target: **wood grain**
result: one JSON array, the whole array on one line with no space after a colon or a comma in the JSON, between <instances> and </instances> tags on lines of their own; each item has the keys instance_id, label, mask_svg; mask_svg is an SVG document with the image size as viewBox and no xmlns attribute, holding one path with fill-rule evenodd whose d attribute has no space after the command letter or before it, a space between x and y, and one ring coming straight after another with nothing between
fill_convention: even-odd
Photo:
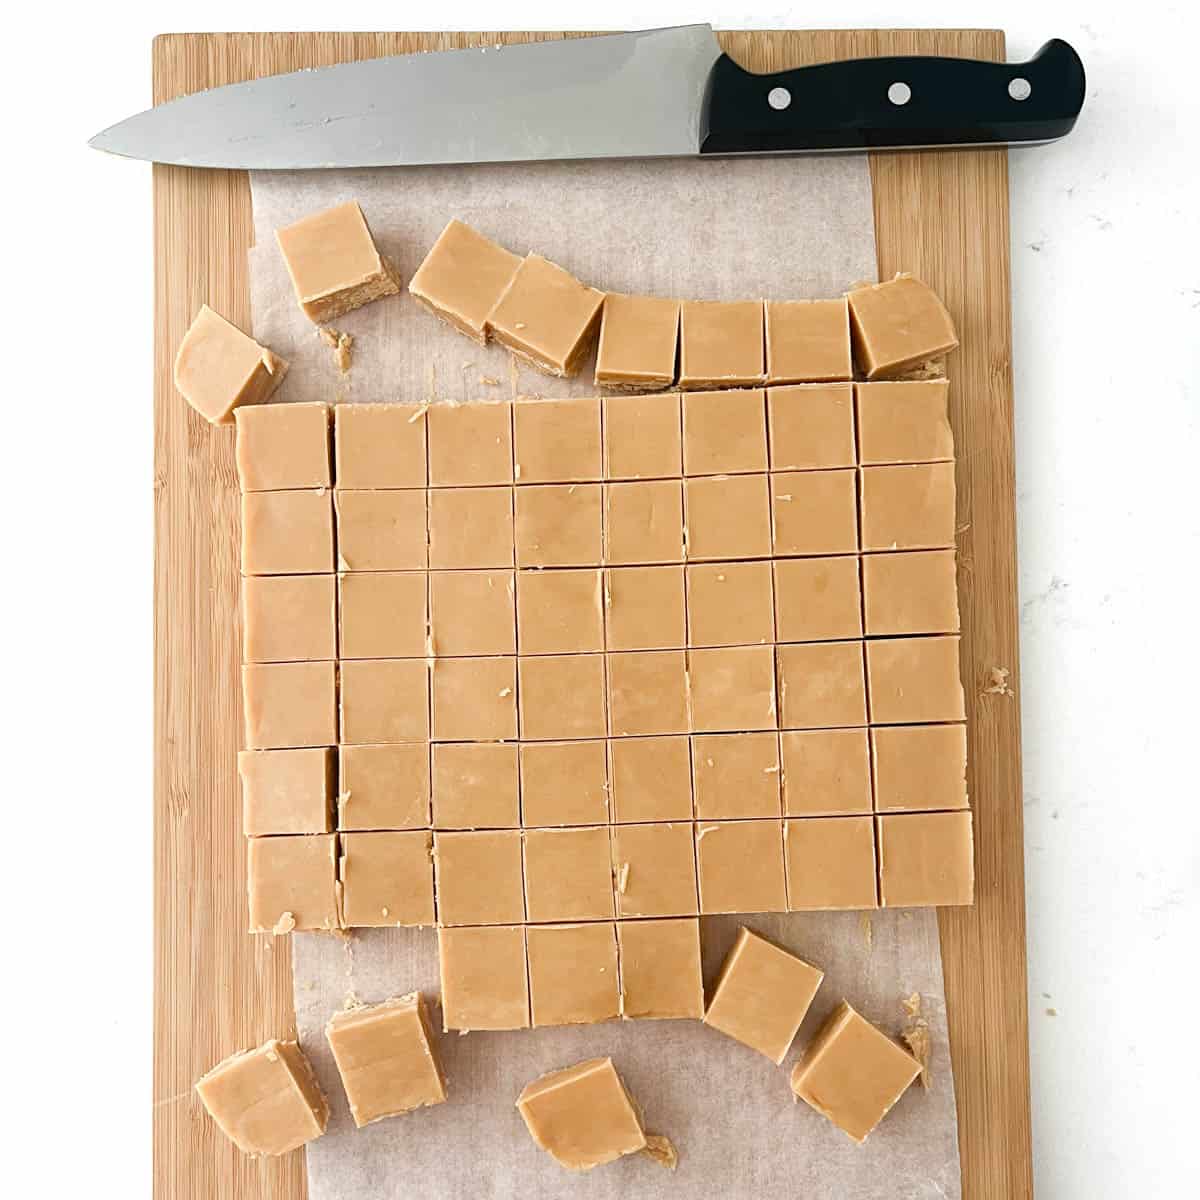
<instances>
[{"instance_id":1,"label":"wood grain","mask_svg":"<svg viewBox=\"0 0 1200 1200\"><path fill-rule=\"evenodd\" d=\"M245 932L245 882L236 763L240 734L237 493L231 431L211 429L176 396L170 379L173 353L198 305L205 300L240 324L249 324L246 250L253 236L246 174L154 167L155 218L155 940L154 1181L158 1200L198 1197L298 1199L305 1195L303 1156L248 1161L216 1132L192 1096L192 1081L224 1055L293 1027L288 939L254 939ZM987 690L994 668L1005 668L1013 694L1018 686L1007 159L1006 152L875 154L871 158L880 276L912 269L943 294L958 324L963 348L951 358L951 417L957 439L964 664L971 737L971 794L976 816L977 898L974 908L941 912L940 923L960 1125L964 1194L970 1200L1031 1197L1020 742L1017 695ZM544 34L312 34L163 35L153 46L154 101L261 75L379 55L556 36ZM1005 39L996 31L850 31L722 34L724 46L749 68L763 71L862 55L931 53L1002 59Z\"/></svg>"}]
</instances>

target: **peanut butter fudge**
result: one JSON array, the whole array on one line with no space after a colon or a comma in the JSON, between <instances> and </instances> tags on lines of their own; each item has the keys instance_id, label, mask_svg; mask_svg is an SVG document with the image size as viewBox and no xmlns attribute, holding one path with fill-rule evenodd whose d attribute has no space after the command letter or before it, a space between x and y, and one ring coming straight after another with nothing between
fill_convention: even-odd
<instances>
[{"instance_id":1,"label":"peanut butter fudge","mask_svg":"<svg viewBox=\"0 0 1200 1200\"><path fill-rule=\"evenodd\" d=\"M529 922L554 922L610 919L615 915L609 831L607 826L571 828L529 829L524 833L524 856L526 909Z\"/></svg>"},{"instance_id":2,"label":"peanut butter fudge","mask_svg":"<svg viewBox=\"0 0 1200 1200\"><path fill-rule=\"evenodd\" d=\"M433 313L479 343L487 341L487 318L520 266L521 259L463 222L453 218L445 227L408 284L410 294Z\"/></svg>"},{"instance_id":3,"label":"peanut butter fudge","mask_svg":"<svg viewBox=\"0 0 1200 1200\"><path fill-rule=\"evenodd\" d=\"M689 476L766 472L768 463L765 393L762 389L747 390L690 392L682 396L683 448L684 473Z\"/></svg>"},{"instance_id":4,"label":"peanut butter fudge","mask_svg":"<svg viewBox=\"0 0 1200 1200\"><path fill-rule=\"evenodd\" d=\"M512 403L506 402L451 404L439 403L428 406L425 421L428 429L429 483L431 487L473 487L512 484L514 477L512 435Z\"/></svg>"},{"instance_id":5,"label":"peanut butter fudge","mask_svg":"<svg viewBox=\"0 0 1200 1200\"><path fill-rule=\"evenodd\" d=\"M872 809L872 787L867 730L862 728L784 731L780 736L783 780L784 815L788 817L813 817L870 813Z\"/></svg>"},{"instance_id":6,"label":"peanut butter fudge","mask_svg":"<svg viewBox=\"0 0 1200 1200\"><path fill-rule=\"evenodd\" d=\"M871 720L873 724L917 724L964 721L965 703L959 672L959 637L892 638L866 642L866 658Z\"/></svg>"},{"instance_id":7,"label":"peanut butter fudge","mask_svg":"<svg viewBox=\"0 0 1200 1200\"><path fill-rule=\"evenodd\" d=\"M720 476L686 479L684 485L687 556L691 561L770 557L771 553L771 506L767 474Z\"/></svg>"},{"instance_id":8,"label":"peanut butter fudge","mask_svg":"<svg viewBox=\"0 0 1200 1200\"><path fill-rule=\"evenodd\" d=\"M618 921L617 931L620 960L622 1015L629 1019L703 1018L704 994L701 964L699 921L695 918Z\"/></svg>"},{"instance_id":9,"label":"peanut butter fudge","mask_svg":"<svg viewBox=\"0 0 1200 1200\"><path fill-rule=\"evenodd\" d=\"M513 489L509 487L457 487L430 490L429 495L428 535L430 567L434 569L491 569L512 567L514 554Z\"/></svg>"},{"instance_id":10,"label":"peanut butter fudge","mask_svg":"<svg viewBox=\"0 0 1200 1200\"><path fill-rule=\"evenodd\" d=\"M337 743L336 664L327 661L247 664L242 667L243 707L246 746L250 749L280 749L327 746Z\"/></svg>"},{"instance_id":11,"label":"peanut butter fudge","mask_svg":"<svg viewBox=\"0 0 1200 1200\"><path fill-rule=\"evenodd\" d=\"M322 488L311 490L243 493L241 500L242 527L241 570L244 575L276 575L330 573L334 568L334 547L332 501L329 490Z\"/></svg>"},{"instance_id":12,"label":"peanut butter fudge","mask_svg":"<svg viewBox=\"0 0 1200 1200\"><path fill-rule=\"evenodd\" d=\"M514 489L516 558L518 567L583 567L600 565L603 557L603 485L594 483L525 486Z\"/></svg>"},{"instance_id":13,"label":"peanut butter fudge","mask_svg":"<svg viewBox=\"0 0 1200 1200\"><path fill-rule=\"evenodd\" d=\"M785 851L788 891L788 906L791 911L847 909L872 909L877 907L875 849L873 817L863 816L807 817L785 821Z\"/></svg>"},{"instance_id":14,"label":"peanut butter fudge","mask_svg":"<svg viewBox=\"0 0 1200 1200\"><path fill-rule=\"evenodd\" d=\"M283 662L331 660L337 656L335 579L332 575L248 576L242 584L243 656L245 662Z\"/></svg>"},{"instance_id":15,"label":"peanut butter fudge","mask_svg":"<svg viewBox=\"0 0 1200 1200\"><path fill-rule=\"evenodd\" d=\"M574 375L594 339L599 323L603 294L577 280L561 267L537 254L529 254L521 263L489 315L487 323L492 336L514 354L545 373L561 377Z\"/></svg>"},{"instance_id":16,"label":"peanut butter fudge","mask_svg":"<svg viewBox=\"0 0 1200 1200\"><path fill-rule=\"evenodd\" d=\"M335 1013L324 1028L356 1127L446 1101L446 1082L436 1052L427 1009L422 994L416 993Z\"/></svg>"},{"instance_id":17,"label":"peanut butter fudge","mask_svg":"<svg viewBox=\"0 0 1200 1200\"><path fill-rule=\"evenodd\" d=\"M615 738L608 743L610 787L614 821L621 823L649 821L689 821L693 815L689 738L685 736L665 737Z\"/></svg>"},{"instance_id":18,"label":"peanut butter fudge","mask_svg":"<svg viewBox=\"0 0 1200 1200\"><path fill-rule=\"evenodd\" d=\"M516 617L514 572L507 570L487 571L448 571L432 573L429 579L432 649L435 656L468 656L516 654Z\"/></svg>"},{"instance_id":19,"label":"peanut butter fudge","mask_svg":"<svg viewBox=\"0 0 1200 1200\"><path fill-rule=\"evenodd\" d=\"M743 912L781 912L787 909L782 822L776 819L703 822L696 826L696 844L700 910L702 914Z\"/></svg>"},{"instance_id":20,"label":"peanut butter fudge","mask_svg":"<svg viewBox=\"0 0 1200 1200\"><path fill-rule=\"evenodd\" d=\"M950 550L871 554L863 557L863 580L865 631L870 637L925 633L957 633L960 625L957 596L955 551Z\"/></svg>"},{"instance_id":21,"label":"peanut butter fudge","mask_svg":"<svg viewBox=\"0 0 1200 1200\"><path fill-rule=\"evenodd\" d=\"M845 298L826 300L769 301L765 305L766 380L771 383L793 383L850 380L852 376L850 326L848 305Z\"/></svg>"},{"instance_id":22,"label":"peanut butter fudge","mask_svg":"<svg viewBox=\"0 0 1200 1200\"><path fill-rule=\"evenodd\" d=\"M597 386L650 391L669 387L675 379L680 301L662 298L608 293L604 299L594 380Z\"/></svg>"},{"instance_id":23,"label":"peanut butter fudge","mask_svg":"<svg viewBox=\"0 0 1200 1200\"><path fill-rule=\"evenodd\" d=\"M515 463L515 479L520 483L569 483L599 481L603 476L601 440L601 407L599 398L545 399L534 397L520 397L513 407L513 439Z\"/></svg>"},{"instance_id":24,"label":"peanut butter fudge","mask_svg":"<svg viewBox=\"0 0 1200 1200\"><path fill-rule=\"evenodd\" d=\"M771 564L766 561L743 562L692 564L687 569L688 645L692 647L710 647L765 644L775 640Z\"/></svg>"},{"instance_id":25,"label":"peanut butter fudge","mask_svg":"<svg viewBox=\"0 0 1200 1200\"><path fill-rule=\"evenodd\" d=\"M522 1029L530 1026L529 990L524 926L438 928L438 939L443 1027L446 1031Z\"/></svg>"},{"instance_id":26,"label":"peanut butter fudge","mask_svg":"<svg viewBox=\"0 0 1200 1200\"><path fill-rule=\"evenodd\" d=\"M648 395L606 396L603 400L603 430L606 479L625 480L679 477L682 473L681 424L680 397L678 393Z\"/></svg>"},{"instance_id":27,"label":"peanut butter fudge","mask_svg":"<svg viewBox=\"0 0 1200 1200\"><path fill-rule=\"evenodd\" d=\"M535 1028L556 1025L596 1023L617 1018L620 1014L619 974L614 922L604 921L590 923L529 926L526 932L532 1024Z\"/></svg>"},{"instance_id":28,"label":"peanut butter fudge","mask_svg":"<svg viewBox=\"0 0 1200 1200\"><path fill-rule=\"evenodd\" d=\"M849 383L772 387L767 389L767 410L770 441L770 464L772 470L811 470L845 468L856 466L853 390Z\"/></svg>"},{"instance_id":29,"label":"peanut butter fudge","mask_svg":"<svg viewBox=\"0 0 1200 1200\"><path fill-rule=\"evenodd\" d=\"M522 657L518 660L521 738L530 741L550 741L604 737L607 725L605 694L605 663L602 654Z\"/></svg>"},{"instance_id":30,"label":"peanut butter fudge","mask_svg":"<svg viewBox=\"0 0 1200 1200\"><path fill-rule=\"evenodd\" d=\"M358 203L352 201L309 215L275 233L301 309L315 323L324 324L381 297L397 294L400 290L400 281L392 264L379 253Z\"/></svg>"},{"instance_id":31,"label":"peanut butter fudge","mask_svg":"<svg viewBox=\"0 0 1200 1200\"><path fill-rule=\"evenodd\" d=\"M463 659L436 659L431 670L432 705L432 735L435 741L503 741L516 739L518 730L516 686L516 661L512 656Z\"/></svg>"},{"instance_id":32,"label":"peanut butter fudge","mask_svg":"<svg viewBox=\"0 0 1200 1200\"><path fill-rule=\"evenodd\" d=\"M944 379L858 383L855 387L860 457L862 465L915 463L954 460L954 442L947 411L949 383Z\"/></svg>"},{"instance_id":33,"label":"peanut butter fudge","mask_svg":"<svg viewBox=\"0 0 1200 1200\"><path fill-rule=\"evenodd\" d=\"M861 611L859 558L854 556L778 559L771 564L774 574L775 636L779 642L810 642L860 638L863 632Z\"/></svg>"},{"instance_id":34,"label":"peanut butter fudge","mask_svg":"<svg viewBox=\"0 0 1200 1200\"><path fill-rule=\"evenodd\" d=\"M619 567L605 572L606 644L609 649L622 651L681 648L686 644L686 613L684 567L671 565Z\"/></svg>"},{"instance_id":35,"label":"peanut butter fudge","mask_svg":"<svg viewBox=\"0 0 1200 1200\"><path fill-rule=\"evenodd\" d=\"M176 388L199 414L213 424L228 423L237 407L265 402L280 384L289 366L285 361L205 305L201 306L177 351L173 375Z\"/></svg>"},{"instance_id":36,"label":"peanut butter fudge","mask_svg":"<svg viewBox=\"0 0 1200 1200\"><path fill-rule=\"evenodd\" d=\"M520 746L520 784L522 823L528 827L575 826L605 824L609 819L606 742L602 740L527 743Z\"/></svg>"},{"instance_id":37,"label":"peanut butter fudge","mask_svg":"<svg viewBox=\"0 0 1200 1200\"><path fill-rule=\"evenodd\" d=\"M427 741L430 735L429 712L429 671L424 659L365 659L361 660L343 660L340 665L341 742L352 744L377 744Z\"/></svg>"},{"instance_id":38,"label":"peanut butter fudge","mask_svg":"<svg viewBox=\"0 0 1200 1200\"><path fill-rule=\"evenodd\" d=\"M438 831L434 836L437 888L438 918L442 926L510 925L522 923L526 918L523 885L521 832L514 829L481 831Z\"/></svg>"},{"instance_id":39,"label":"peanut butter fudge","mask_svg":"<svg viewBox=\"0 0 1200 1200\"><path fill-rule=\"evenodd\" d=\"M911 275L899 274L891 280L853 290L847 294L855 356L861 369L869 380L896 374L932 359L942 357L959 345L952 321L942 301L928 285Z\"/></svg>"},{"instance_id":40,"label":"peanut butter fudge","mask_svg":"<svg viewBox=\"0 0 1200 1200\"><path fill-rule=\"evenodd\" d=\"M954 547L956 534L954 462L928 464L864 467L860 473L860 492L862 547L864 551L932 549Z\"/></svg>"},{"instance_id":41,"label":"peanut butter fudge","mask_svg":"<svg viewBox=\"0 0 1200 1200\"><path fill-rule=\"evenodd\" d=\"M828 555L851 554L858 550L858 515L855 472L851 470L814 471L772 473L773 548L776 555Z\"/></svg>"},{"instance_id":42,"label":"peanut butter fudge","mask_svg":"<svg viewBox=\"0 0 1200 1200\"><path fill-rule=\"evenodd\" d=\"M243 1153L256 1156L285 1154L324 1134L330 1110L308 1062L297 1042L269 1039L258 1048L234 1054L211 1069L194 1085L198 1096L219 1128Z\"/></svg>"},{"instance_id":43,"label":"peanut butter fudge","mask_svg":"<svg viewBox=\"0 0 1200 1200\"><path fill-rule=\"evenodd\" d=\"M682 484L676 480L642 480L604 484L604 549L606 562L617 565L682 562L684 555L684 529Z\"/></svg>"},{"instance_id":44,"label":"peanut butter fudge","mask_svg":"<svg viewBox=\"0 0 1200 1200\"><path fill-rule=\"evenodd\" d=\"M429 751L425 744L342 745L338 754L340 776L337 800L339 830L417 829L428 827L431 823L430 806L431 789Z\"/></svg>"},{"instance_id":45,"label":"peanut butter fudge","mask_svg":"<svg viewBox=\"0 0 1200 1200\"><path fill-rule=\"evenodd\" d=\"M682 650L617 653L606 655L610 732L614 737L687 733L689 728L688 689L686 656Z\"/></svg>"},{"instance_id":46,"label":"peanut butter fudge","mask_svg":"<svg viewBox=\"0 0 1200 1200\"><path fill-rule=\"evenodd\" d=\"M779 817L781 812L780 783L780 762L777 738L774 732L695 735L692 739L693 784L696 818L702 820Z\"/></svg>"},{"instance_id":47,"label":"peanut butter fudge","mask_svg":"<svg viewBox=\"0 0 1200 1200\"><path fill-rule=\"evenodd\" d=\"M612 834L612 876L615 881L617 915L622 918L691 916L698 913L697 877L693 830L691 822L627 824L614 827Z\"/></svg>"},{"instance_id":48,"label":"peanut butter fudge","mask_svg":"<svg viewBox=\"0 0 1200 1200\"><path fill-rule=\"evenodd\" d=\"M238 753L238 770L242 785L243 805L243 832L248 836L275 834L316 834L333 832L333 804L336 776L335 752L331 747L263 751L243 750Z\"/></svg>"},{"instance_id":49,"label":"peanut butter fudge","mask_svg":"<svg viewBox=\"0 0 1200 1200\"><path fill-rule=\"evenodd\" d=\"M822 971L743 926L723 964L704 1018L705 1023L764 1055L777 1065L782 1062L824 977Z\"/></svg>"},{"instance_id":50,"label":"peanut butter fudge","mask_svg":"<svg viewBox=\"0 0 1200 1200\"><path fill-rule=\"evenodd\" d=\"M760 384L765 378L763 305L761 301L716 302L710 301L684 301L681 307L679 384L686 391Z\"/></svg>"},{"instance_id":51,"label":"peanut butter fudge","mask_svg":"<svg viewBox=\"0 0 1200 1200\"><path fill-rule=\"evenodd\" d=\"M520 792L517 747L512 743L480 742L476 743L437 743L432 748L432 795L433 823L438 829L516 828L520 826Z\"/></svg>"},{"instance_id":52,"label":"peanut butter fudge","mask_svg":"<svg viewBox=\"0 0 1200 1200\"><path fill-rule=\"evenodd\" d=\"M687 654L689 703L692 729L699 732L774 730L778 725L775 692L774 654L770 646L692 649Z\"/></svg>"},{"instance_id":53,"label":"peanut butter fudge","mask_svg":"<svg viewBox=\"0 0 1200 1200\"><path fill-rule=\"evenodd\" d=\"M426 830L376 831L343 833L340 838L340 876L343 893L343 925L349 927L432 926L435 921L434 882L432 859L432 835Z\"/></svg>"},{"instance_id":54,"label":"peanut butter fudge","mask_svg":"<svg viewBox=\"0 0 1200 1200\"><path fill-rule=\"evenodd\" d=\"M428 620L427 588L428 578L425 572L365 572L341 573L338 582L340 613L340 656L344 659L375 658L412 658L426 655ZM444 576L433 576L434 587Z\"/></svg>"},{"instance_id":55,"label":"peanut butter fudge","mask_svg":"<svg viewBox=\"0 0 1200 1200\"><path fill-rule=\"evenodd\" d=\"M394 490L339 490L335 492L339 568L346 571L390 571L423 570L428 566L428 548L426 492L418 489Z\"/></svg>"},{"instance_id":56,"label":"peanut butter fudge","mask_svg":"<svg viewBox=\"0 0 1200 1200\"><path fill-rule=\"evenodd\" d=\"M967 905L972 904L974 885L972 819L970 811L900 813L878 816L880 901L884 907Z\"/></svg>"},{"instance_id":57,"label":"peanut butter fudge","mask_svg":"<svg viewBox=\"0 0 1200 1200\"><path fill-rule=\"evenodd\" d=\"M330 463L330 409L323 403L247 405L235 410L237 467L241 489L245 491L304 489L330 486L332 482Z\"/></svg>"},{"instance_id":58,"label":"peanut butter fudge","mask_svg":"<svg viewBox=\"0 0 1200 1200\"><path fill-rule=\"evenodd\" d=\"M964 809L968 807L966 776L967 756L966 726L962 724L916 725L876 728L871 731L875 797L875 807L878 812Z\"/></svg>"},{"instance_id":59,"label":"peanut butter fudge","mask_svg":"<svg viewBox=\"0 0 1200 1200\"><path fill-rule=\"evenodd\" d=\"M334 436L336 481L340 489L374 489L423 488L427 483L426 446L428 417L427 406L408 403L366 403L342 404L334 406Z\"/></svg>"},{"instance_id":60,"label":"peanut butter fudge","mask_svg":"<svg viewBox=\"0 0 1200 1200\"><path fill-rule=\"evenodd\" d=\"M861 1144L921 1072L921 1064L897 1043L842 1001L822 1026L793 1069L790 1082L793 1093Z\"/></svg>"},{"instance_id":61,"label":"peanut butter fudge","mask_svg":"<svg viewBox=\"0 0 1200 1200\"><path fill-rule=\"evenodd\" d=\"M575 1171L585 1171L644 1149L647 1143L638 1113L609 1058L593 1059L543 1076L525 1087L516 1104L533 1140L562 1166Z\"/></svg>"},{"instance_id":62,"label":"peanut butter fudge","mask_svg":"<svg viewBox=\"0 0 1200 1200\"><path fill-rule=\"evenodd\" d=\"M604 647L604 624L602 606L602 572L595 568L519 572L516 579L518 644L520 653L524 655L584 653L602 651Z\"/></svg>"},{"instance_id":63,"label":"peanut butter fudge","mask_svg":"<svg viewBox=\"0 0 1200 1200\"><path fill-rule=\"evenodd\" d=\"M780 728L785 729L814 729L863 726L867 724L866 689L862 642L847 641L778 646L776 650L778 678Z\"/></svg>"},{"instance_id":64,"label":"peanut butter fudge","mask_svg":"<svg viewBox=\"0 0 1200 1200\"><path fill-rule=\"evenodd\" d=\"M285 934L295 930L335 930L341 927L340 887L337 876L337 835L294 835L250 838L247 842L247 867L249 932Z\"/></svg>"}]
</instances>

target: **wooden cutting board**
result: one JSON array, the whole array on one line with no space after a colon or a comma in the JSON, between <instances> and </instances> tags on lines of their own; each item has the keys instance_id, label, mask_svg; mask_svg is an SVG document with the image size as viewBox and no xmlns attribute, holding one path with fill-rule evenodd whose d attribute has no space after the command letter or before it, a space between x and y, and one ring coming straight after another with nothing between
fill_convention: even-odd
<instances>
[{"instance_id":1,"label":"wooden cutting board","mask_svg":"<svg viewBox=\"0 0 1200 1200\"><path fill-rule=\"evenodd\" d=\"M296 1200L305 1194L303 1156L253 1161L239 1155L204 1116L190 1089L197 1076L226 1054L293 1028L289 941L246 934L244 860L236 755L240 740L237 484L231 430L210 428L183 403L170 381L174 351L198 306L205 300L244 327L250 327L246 250L253 238L247 174L154 167L155 304L155 1047L153 1109L156 1198L247 1197ZM964 1194L970 1200L1032 1196L1019 721L1007 151L871 155L880 278L911 269L941 292L957 321L962 347L951 359L951 418L957 443L963 656L970 736L970 791L975 812L977 885L975 907L939 913L959 1118ZM381 55L556 36L523 34L302 34L161 35L153 45L154 101L263 75ZM750 69L776 71L813 62L889 54L934 54L1003 60L1006 48L1001 31L732 32L721 37L724 48Z\"/></svg>"}]
</instances>

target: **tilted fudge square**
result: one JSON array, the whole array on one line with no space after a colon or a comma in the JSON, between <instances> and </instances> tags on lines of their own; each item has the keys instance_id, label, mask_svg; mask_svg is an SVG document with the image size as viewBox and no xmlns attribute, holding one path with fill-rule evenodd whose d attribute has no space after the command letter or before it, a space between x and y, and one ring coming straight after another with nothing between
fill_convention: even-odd
<instances>
[{"instance_id":1,"label":"tilted fudge square","mask_svg":"<svg viewBox=\"0 0 1200 1200\"><path fill-rule=\"evenodd\" d=\"M958 341L952 321L942 301L928 285L911 275L900 274L891 280L853 290L847 294L855 356L859 365L869 380L897 374L935 358L940 358L957 347Z\"/></svg>"},{"instance_id":2,"label":"tilted fudge square","mask_svg":"<svg viewBox=\"0 0 1200 1200\"><path fill-rule=\"evenodd\" d=\"M595 385L615 388L652 390L669 387L675 379L680 301L662 298L608 293L604 299L595 372Z\"/></svg>"}]
</instances>

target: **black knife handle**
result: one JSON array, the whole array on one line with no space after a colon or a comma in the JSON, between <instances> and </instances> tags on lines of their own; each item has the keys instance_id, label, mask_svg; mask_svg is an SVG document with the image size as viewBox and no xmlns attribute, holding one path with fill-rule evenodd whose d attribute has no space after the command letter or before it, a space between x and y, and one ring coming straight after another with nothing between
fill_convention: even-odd
<instances>
[{"instance_id":1,"label":"black knife handle","mask_svg":"<svg viewBox=\"0 0 1200 1200\"><path fill-rule=\"evenodd\" d=\"M776 74L754 74L722 54L710 72L701 119L701 153L723 155L762 152L815 152L839 149L875 149L1036 143L1059 139L1071 130L1083 105L1086 75L1080 57L1067 42L1053 38L1026 63L1003 63L943 57L905 56L858 59L810 66Z\"/></svg>"}]
</instances>

